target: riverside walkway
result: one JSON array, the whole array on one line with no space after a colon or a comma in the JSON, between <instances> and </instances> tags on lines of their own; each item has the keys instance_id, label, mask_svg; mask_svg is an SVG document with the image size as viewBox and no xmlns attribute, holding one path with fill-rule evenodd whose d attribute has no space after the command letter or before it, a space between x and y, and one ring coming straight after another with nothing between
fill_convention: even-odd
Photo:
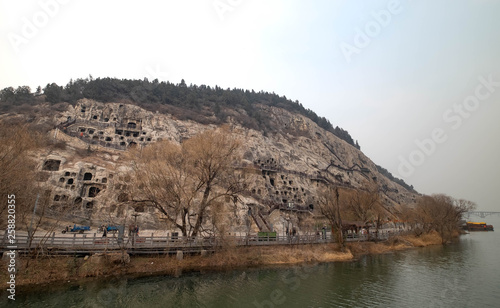
<instances>
[{"instance_id":1,"label":"riverside walkway","mask_svg":"<svg viewBox=\"0 0 500 308\"><path fill-rule=\"evenodd\" d=\"M282 236L259 236L255 235L215 237L188 237L156 236L143 236L119 237L114 234L103 237L99 234L76 234L58 236L53 232L45 236L36 235L31 238L26 235L16 235L15 239L9 238L7 232L0 238L0 251L16 250L19 254L27 254L31 251L36 251L43 254L60 255L87 255L91 254L126 250L130 255L151 254L172 254L181 251L188 253L194 253L204 251L214 251L217 247L228 246L257 246L319 244L332 243L331 234L327 232L326 236L313 234L309 235ZM346 241L366 241L375 239L375 234L369 234L360 235L351 233L345 237ZM381 231L378 235L378 240L385 240L391 236L396 235L396 232L387 232Z\"/></svg>"}]
</instances>

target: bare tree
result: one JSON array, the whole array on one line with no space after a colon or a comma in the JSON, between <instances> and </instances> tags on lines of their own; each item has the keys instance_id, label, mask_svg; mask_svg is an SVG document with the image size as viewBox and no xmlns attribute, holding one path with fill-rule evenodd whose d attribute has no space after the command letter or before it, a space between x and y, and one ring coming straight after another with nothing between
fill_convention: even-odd
<instances>
[{"instance_id":1,"label":"bare tree","mask_svg":"<svg viewBox=\"0 0 500 308\"><path fill-rule=\"evenodd\" d=\"M377 186L372 184L365 183L363 187L354 191L351 195L350 199L347 205L348 210L355 219L361 221L365 223L376 218L377 214L379 211L381 201Z\"/></svg>"},{"instance_id":2,"label":"bare tree","mask_svg":"<svg viewBox=\"0 0 500 308\"><path fill-rule=\"evenodd\" d=\"M378 241L379 237L379 230L382 224L382 222L392 215L391 213L381 200L378 200L374 205L372 209L375 223L376 230L375 231L375 241Z\"/></svg>"},{"instance_id":3,"label":"bare tree","mask_svg":"<svg viewBox=\"0 0 500 308\"><path fill-rule=\"evenodd\" d=\"M416 216L415 210L414 208L406 204L402 204L400 212L398 217L402 220L405 226L405 228L408 227L414 232L416 236L420 236L422 234L422 230L418 225L418 219L417 221Z\"/></svg>"},{"instance_id":4,"label":"bare tree","mask_svg":"<svg viewBox=\"0 0 500 308\"><path fill-rule=\"evenodd\" d=\"M26 184L33 180L33 173L32 171L35 167L35 163L28 157L28 151L33 149L33 139L29 133L28 129L24 126L15 126L4 124L0 124L0 141L1 145L0 150L0 190L1 200L7 200L7 195L15 195L20 200L16 200L18 210L20 210L22 199L22 192L26 189ZM7 201L1 203L0 208L0 215L3 216L7 206Z\"/></svg>"},{"instance_id":5,"label":"bare tree","mask_svg":"<svg viewBox=\"0 0 500 308\"><path fill-rule=\"evenodd\" d=\"M336 239L340 246L343 251L345 249L345 245L343 236L342 231L342 227L341 208L345 207L349 200L348 196L341 195L338 187L330 185L320 192L318 198L321 213L327 218L332 227L332 230L336 237Z\"/></svg>"},{"instance_id":6,"label":"bare tree","mask_svg":"<svg viewBox=\"0 0 500 308\"><path fill-rule=\"evenodd\" d=\"M7 200L7 195L15 195L15 206L17 227L24 226L27 230L31 223L31 219L37 195L40 195L37 211L42 214L34 221L35 226L39 225L43 216L43 212L47 203L45 192L43 188L36 180L37 172L36 161L29 155L35 150L41 146L44 140L44 136L31 130L25 125L0 123L0 194L1 200L5 200L0 205L0 215L6 218ZM1 220L3 225L7 220Z\"/></svg>"},{"instance_id":7,"label":"bare tree","mask_svg":"<svg viewBox=\"0 0 500 308\"><path fill-rule=\"evenodd\" d=\"M474 202L469 200L461 199L454 199L453 201L454 207L455 205L456 215L459 216L455 218L458 220L461 220L465 213L475 210L477 208L477 204Z\"/></svg>"},{"instance_id":8,"label":"bare tree","mask_svg":"<svg viewBox=\"0 0 500 308\"><path fill-rule=\"evenodd\" d=\"M43 146L47 145L47 141L44 135L28 127L30 126L20 123L11 124L0 122L0 198L5 201L0 204L0 216L7 217L7 199L11 200L15 200L15 219L15 223L16 232L23 229L28 231L28 243L29 247L34 248L31 252L34 256L38 256L41 251L41 241L37 246L32 247L33 235L46 219L46 211L50 203L51 190L46 188L45 184L39 182L39 173L33 153ZM9 215L9 219L4 219L0 220L0 227L3 229L5 225L11 219ZM50 233L46 232L44 241ZM25 266L29 266L29 262Z\"/></svg>"},{"instance_id":9,"label":"bare tree","mask_svg":"<svg viewBox=\"0 0 500 308\"><path fill-rule=\"evenodd\" d=\"M243 177L239 177L234 167L239 158L240 141L226 128L202 132L179 145L168 141L159 142L146 147L142 151L136 150L131 158L135 161L133 168L133 177L136 182L131 193L133 202L138 202L152 206L158 210L166 219L170 223L178 228L184 236L196 236L203 231L207 218L210 209L214 210L219 207L221 202L225 204L236 204L238 194L244 189Z\"/></svg>"},{"instance_id":10,"label":"bare tree","mask_svg":"<svg viewBox=\"0 0 500 308\"><path fill-rule=\"evenodd\" d=\"M475 208L476 204L470 201L462 199L458 200L443 194L436 194L438 195L424 196L418 200L415 210L416 219L425 232L436 231L438 232L442 239L442 243L446 243L452 238L454 233L458 231L459 227L459 223L463 214Z\"/></svg>"},{"instance_id":11,"label":"bare tree","mask_svg":"<svg viewBox=\"0 0 500 308\"><path fill-rule=\"evenodd\" d=\"M378 240L379 230L381 225L385 218L391 214L381 199L378 186L372 183L366 183L359 189L353 190L348 201L346 211L355 219L366 223L369 221L374 221L376 230L375 233L375 240Z\"/></svg>"}]
</instances>

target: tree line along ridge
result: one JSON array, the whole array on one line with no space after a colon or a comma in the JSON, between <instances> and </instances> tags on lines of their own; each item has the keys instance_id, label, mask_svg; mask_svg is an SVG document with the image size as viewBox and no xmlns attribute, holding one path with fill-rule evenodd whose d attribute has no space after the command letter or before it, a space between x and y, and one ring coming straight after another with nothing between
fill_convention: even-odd
<instances>
[{"instance_id":1,"label":"tree line along ridge","mask_svg":"<svg viewBox=\"0 0 500 308\"><path fill-rule=\"evenodd\" d=\"M142 80L107 78L99 78L95 79L90 76L88 78L71 80L64 86L60 86L55 83L47 84L43 89L39 86L33 94L29 86L21 86L16 89L9 87L0 90L0 113L23 111L27 111L30 106L43 102L47 102L53 106L64 102L75 105L78 100L85 98L103 102L126 102L135 104L147 110L171 114L181 120L191 120L204 124L221 124L227 122L228 115L245 127L263 131L267 133L277 130L269 115L256 106L261 105L281 108L305 116L322 128L332 133L349 144L360 150L358 142L353 140L349 132L339 127L334 127L328 119L320 116L297 101L293 101L284 96L262 91L236 89L223 89L218 86L212 87L204 85L187 85L183 79L177 84L155 80L150 81L146 78Z\"/></svg>"}]
</instances>

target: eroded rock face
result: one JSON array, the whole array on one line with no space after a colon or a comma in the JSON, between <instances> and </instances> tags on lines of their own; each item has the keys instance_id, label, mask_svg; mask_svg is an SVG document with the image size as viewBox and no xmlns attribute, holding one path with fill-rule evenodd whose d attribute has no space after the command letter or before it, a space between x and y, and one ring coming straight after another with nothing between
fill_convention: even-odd
<instances>
[{"instance_id":1,"label":"eroded rock face","mask_svg":"<svg viewBox=\"0 0 500 308\"><path fill-rule=\"evenodd\" d=\"M233 123L233 131L244 140L243 157L240 167L250 186L239 205L236 231L242 232L273 229L281 233L290 222L298 228L301 216L317 216L317 190L328 182L350 187L359 187L365 182L376 183L381 189L384 202L390 206L414 202L416 194L391 181L377 171L375 164L359 150L319 127L306 117L278 108L261 106L274 121L276 129L272 134L245 128ZM129 168L123 159L128 148L137 146L142 147L161 140L180 142L214 126L204 125L190 121L180 121L167 115L150 112L133 105L114 103L104 104L90 100L83 99L73 108L54 117L61 123L52 134L58 139L66 141L68 145L65 150L40 154L39 181L46 183L51 192L51 210L59 215L63 214L68 221L97 225L130 222L135 211L124 205L128 197L124 192L131 180L124 177ZM152 208L136 208L142 213L134 219L144 229L160 227L165 228Z\"/></svg>"}]
</instances>

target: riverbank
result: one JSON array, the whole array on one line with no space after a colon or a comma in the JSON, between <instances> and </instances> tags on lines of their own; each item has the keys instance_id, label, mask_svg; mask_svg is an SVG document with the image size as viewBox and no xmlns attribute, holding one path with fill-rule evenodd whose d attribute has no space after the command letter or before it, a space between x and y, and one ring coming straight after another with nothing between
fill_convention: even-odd
<instances>
[{"instance_id":1,"label":"riverbank","mask_svg":"<svg viewBox=\"0 0 500 308\"><path fill-rule=\"evenodd\" d=\"M136 277L162 275L178 276L188 272L206 272L270 266L292 265L308 263L344 262L354 260L362 255L387 253L415 247L421 247L441 244L441 239L436 233L416 237L410 235L394 237L387 241L378 243L370 242L348 242L345 252L341 252L337 244L243 247L225 247L213 254L188 256L184 255L181 261L175 256L152 256L124 258L120 253L105 255L96 255L84 258L54 256L35 259L21 258L20 262L19 271L16 276L16 285L25 287L62 282L75 282L87 279L96 279L114 277ZM0 277L1 281L7 281L7 265L3 261Z\"/></svg>"}]
</instances>

